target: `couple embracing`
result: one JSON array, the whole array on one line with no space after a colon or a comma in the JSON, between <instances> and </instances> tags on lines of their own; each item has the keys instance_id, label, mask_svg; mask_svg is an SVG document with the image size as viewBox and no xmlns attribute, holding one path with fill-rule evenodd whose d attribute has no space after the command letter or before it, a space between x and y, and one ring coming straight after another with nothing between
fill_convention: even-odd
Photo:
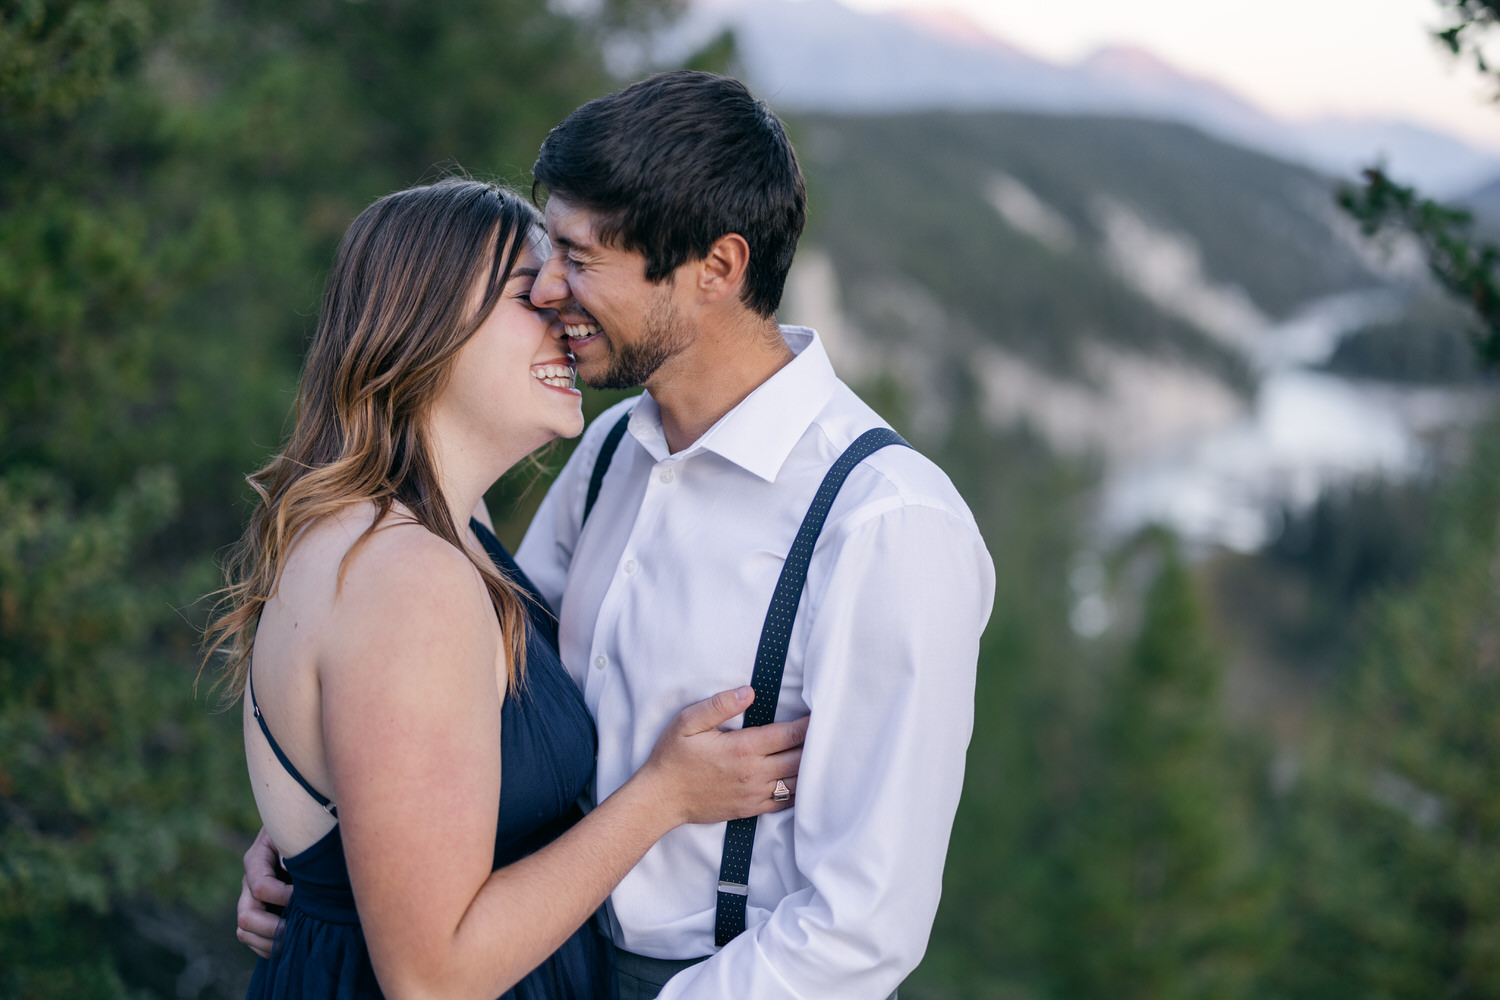
<instances>
[{"instance_id":1,"label":"couple embracing","mask_svg":"<svg viewBox=\"0 0 1500 1000\"><path fill-rule=\"evenodd\" d=\"M970 730L977 644L993 598L993 568L971 515L944 474L901 440L836 377L816 333L774 319L806 211L802 175L781 122L736 80L685 72L659 75L579 108L547 137L533 171L546 211L495 185L455 179L383 197L356 219L341 244L304 369L295 426L281 454L251 478L261 498L230 567L228 597L213 627L244 703L247 761L264 829L247 856L239 936L259 952L251 997L616 997L885 998L919 962L931 928ZM482 495L505 470L548 441L584 429L574 372L595 387L646 389L596 420L551 488L514 558L494 539ZM280 858L292 885L271 876Z\"/></svg>"}]
</instances>

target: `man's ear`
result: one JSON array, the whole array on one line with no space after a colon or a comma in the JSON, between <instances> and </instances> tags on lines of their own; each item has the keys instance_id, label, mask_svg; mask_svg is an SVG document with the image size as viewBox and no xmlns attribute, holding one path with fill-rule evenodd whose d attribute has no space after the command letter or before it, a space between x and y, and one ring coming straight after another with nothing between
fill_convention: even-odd
<instances>
[{"instance_id":1,"label":"man's ear","mask_svg":"<svg viewBox=\"0 0 1500 1000\"><path fill-rule=\"evenodd\" d=\"M747 273L749 258L748 242L738 233L730 233L717 238L697 268L699 292L705 302L721 301L728 296L739 297Z\"/></svg>"}]
</instances>

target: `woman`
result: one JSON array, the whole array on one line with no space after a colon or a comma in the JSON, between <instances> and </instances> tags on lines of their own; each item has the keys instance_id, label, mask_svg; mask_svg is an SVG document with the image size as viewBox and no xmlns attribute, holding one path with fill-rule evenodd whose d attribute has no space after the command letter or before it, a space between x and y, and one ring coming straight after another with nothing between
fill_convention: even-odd
<instances>
[{"instance_id":1,"label":"woman","mask_svg":"<svg viewBox=\"0 0 1500 1000\"><path fill-rule=\"evenodd\" d=\"M581 819L572 804L590 780L595 740L588 713L555 653L555 625L539 596L480 520L483 493L507 468L555 436L579 434L583 423L572 365L555 312L533 308L528 293L548 249L534 209L514 193L473 181L450 180L384 197L354 221L339 250L304 371L295 426L284 451L250 479L261 498L228 572L225 609L210 628L214 648L228 649L230 689L245 698L247 761L263 823L282 851L295 888L275 950L256 968L251 997L594 997L610 992L607 956L588 921L613 886L661 835L683 822L714 822L783 808L769 797L775 781L797 771L802 723L727 734L716 728L749 705L748 687L684 709L635 778Z\"/></svg>"}]
</instances>

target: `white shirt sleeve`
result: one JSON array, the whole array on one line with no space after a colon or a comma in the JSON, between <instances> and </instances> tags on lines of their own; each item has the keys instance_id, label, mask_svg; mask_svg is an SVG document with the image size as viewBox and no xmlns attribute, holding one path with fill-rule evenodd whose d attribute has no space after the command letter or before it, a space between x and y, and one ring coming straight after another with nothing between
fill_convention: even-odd
<instances>
[{"instance_id":1,"label":"white shirt sleeve","mask_svg":"<svg viewBox=\"0 0 1500 1000\"><path fill-rule=\"evenodd\" d=\"M944 508L908 503L869 513L819 543L837 545L822 593L804 595L809 626L804 695L811 711L794 808L796 865L811 885L782 899L767 922L739 936L710 959L675 976L661 993L662 1000L721 997L883 1000L915 968L926 948L940 894L942 872L973 723L973 695L979 639L994 600L994 566L973 524Z\"/></svg>"}]
</instances>

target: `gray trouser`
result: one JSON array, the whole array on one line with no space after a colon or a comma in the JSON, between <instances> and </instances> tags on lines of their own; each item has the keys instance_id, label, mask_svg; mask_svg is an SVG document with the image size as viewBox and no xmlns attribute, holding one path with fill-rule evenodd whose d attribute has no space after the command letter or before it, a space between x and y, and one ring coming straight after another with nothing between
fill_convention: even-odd
<instances>
[{"instance_id":1,"label":"gray trouser","mask_svg":"<svg viewBox=\"0 0 1500 1000\"><path fill-rule=\"evenodd\" d=\"M702 958L679 960L656 959L634 954L617 948L614 953L618 988L618 1000L654 1000L670 978L678 972L706 960ZM893 992L887 1000L897 1000L897 993Z\"/></svg>"}]
</instances>

